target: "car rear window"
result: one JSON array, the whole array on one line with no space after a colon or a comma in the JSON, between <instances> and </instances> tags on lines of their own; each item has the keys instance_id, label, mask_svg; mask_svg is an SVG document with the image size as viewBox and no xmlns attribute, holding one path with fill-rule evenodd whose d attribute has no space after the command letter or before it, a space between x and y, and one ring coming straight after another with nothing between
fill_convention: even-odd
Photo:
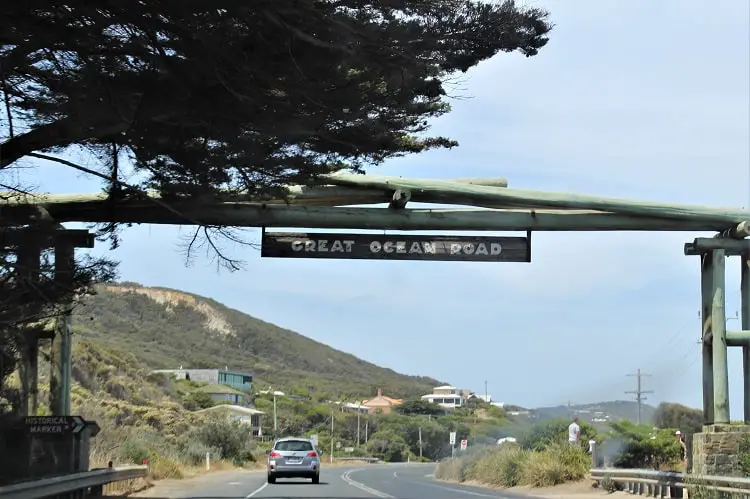
<instances>
[{"instance_id":1,"label":"car rear window","mask_svg":"<svg viewBox=\"0 0 750 499\"><path fill-rule=\"evenodd\" d=\"M313 451L313 446L309 441L295 440L288 440L286 441L277 442L275 446L275 450L282 451Z\"/></svg>"}]
</instances>

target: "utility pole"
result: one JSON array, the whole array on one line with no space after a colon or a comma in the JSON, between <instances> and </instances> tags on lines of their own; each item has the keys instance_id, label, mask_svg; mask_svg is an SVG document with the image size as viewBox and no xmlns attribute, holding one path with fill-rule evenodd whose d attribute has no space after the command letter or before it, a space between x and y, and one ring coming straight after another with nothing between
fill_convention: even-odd
<instances>
[{"instance_id":1,"label":"utility pole","mask_svg":"<svg viewBox=\"0 0 750 499\"><path fill-rule=\"evenodd\" d=\"M360 445L360 430L361 422L360 424L361 412L361 406L358 401L356 409L357 411L357 446L359 449Z\"/></svg>"},{"instance_id":2,"label":"utility pole","mask_svg":"<svg viewBox=\"0 0 750 499\"><path fill-rule=\"evenodd\" d=\"M484 386L485 384L485 402L487 403L491 402L489 401L488 392L488 383L485 379Z\"/></svg>"},{"instance_id":3,"label":"utility pole","mask_svg":"<svg viewBox=\"0 0 750 499\"><path fill-rule=\"evenodd\" d=\"M368 434L369 420L366 420L365 425L365 444L369 443L368 442Z\"/></svg>"},{"instance_id":4,"label":"utility pole","mask_svg":"<svg viewBox=\"0 0 750 499\"><path fill-rule=\"evenodd\" d=\"M334 443L334 411L332 407L331 412L331 449L330 462L333 463Z\"/></svg>"},{"instance_id":5,"label":"utility pole","mask_svg":"<svg viewBox=\"0 0 750 499\"><path fill-rule=\"evenodd\" d=\"M422 429L423 428L419 427L419 452L420 462L423 455L422 434Z\"/></svg>"},{"instance_id":6,"label":"utility pole","mask_svg":"<svg viewBox=\"0 0 750 499\"><path fill-rule=\"evenodd\" d=\"M641 424L641 416L642 402L647 399L642 395L646 394L655 393L650 390L642 390L642 377L649 377L652 375L643 373L638 368L637 373L633 374L629 374L626 376L635 376L637 381L636 384L636 390L628 391L624 392L627 394L634 394L637 405L637 424Z\"/></svg>"}]
</instances>

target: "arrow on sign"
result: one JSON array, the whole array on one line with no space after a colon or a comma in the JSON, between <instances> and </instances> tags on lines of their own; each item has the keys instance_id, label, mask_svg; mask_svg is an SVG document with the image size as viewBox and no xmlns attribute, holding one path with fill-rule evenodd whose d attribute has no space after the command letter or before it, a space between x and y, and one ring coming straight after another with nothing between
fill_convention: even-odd
<instances>
[{"instance_id":1,"label":"arrow on sign","mask_svg":"<svg viewBox=\"0 0 750 499\"><path fill-rule=\"evenodd\" d=\"M72 416L71 419L73 424L72 433L78 433L84 429L86 425L85 421L82 417L78 416Z\"/></svg>"}]
</instances>

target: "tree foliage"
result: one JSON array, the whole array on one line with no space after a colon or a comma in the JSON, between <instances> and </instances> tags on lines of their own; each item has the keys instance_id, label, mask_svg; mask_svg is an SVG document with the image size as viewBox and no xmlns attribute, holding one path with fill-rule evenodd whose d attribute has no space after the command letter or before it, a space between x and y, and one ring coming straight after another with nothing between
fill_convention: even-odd
<instances>
[{"instance_id":1,"label":"tree foliage","mask_svg":"<svg viewBox=\"0 0 750 499\"><path fill-rule=\"evenodd\" d=\"M429 401L418 398L413 399L408 399L402 402L402 403L397 409L398 413L406 415L437 415L445 413L445 410L438 405Z\"/></svg>"},{"instance_id":2,"label":"tree foliage","mask_svg":"<svg viewBox=\"0 0 750 499\"><path fill-rule=\"evenodd\" d=\"M700 432L702 428L704 418L702 410L688 407L681 404L673 403L661 403L657 408L654 417L654 424L660 428L667 428L679 430L686 436L692 436L692 434Z\"/></svg>"},{"instance_id":3,"label":"tree foliage","mask_svg":"<svg viewBox=\"0 0 750 499\"><path fill-rule=\"evenodd\" d=\"M36 260L21 260L11 252L12 248L0 247L0 415L10 412L19 400L18 387L9 386L6 381L17 368L23 350L38 337L44 335L52 326L52 318L62 311L61 305L72 304L80 297L92 292L92 283L111 280L115 277L116 264L106 259L81 258L68 282L64 283L55 279L54 261L49 251L41 252Z\"/></svg>"},{"instance_id":4,"label":"tree foliage","mask_svg":"<svg viewBox=\"0 0 750 499\"><path fill-rule=\"evenodd\" d=\"M614 457L614 466L624 468L664 469L679 462L681 451L681 446L675 437L673 429L654 429L646 425L637 425L628 421L611 423L612 432L602 446L603 453Z\"/></svg>"},{"instance_id":5,"label":"tree foliage","mask_svg":"<svg viewBox=\"0 0 750 499\"><path fill-rule=\"evenodd\" d=\"M457 144L449 138L424 136L429 120L450 110L445 100L451 75L465 71L500 52L516 51L532 57L545 45L551 26L543 9L517 7L511 0L500 3L471 0L416 0L377 2L358 0L259 0L255 2L162 0L155 2L100 1L95 3L72 0L54 3L33 0L29 3L9 2L0 21L0 66L3 88L13 118L5 125L11 133L0 145L0 169L36 151L84 146L109 159L110 177L118 178L116 157L124 150L129 153L148 184L166 196L204 194L235 188L255 192L290 182L304 182L318 174L344 168L359 170L388 158Z\"/></svg>"}]
</instances>

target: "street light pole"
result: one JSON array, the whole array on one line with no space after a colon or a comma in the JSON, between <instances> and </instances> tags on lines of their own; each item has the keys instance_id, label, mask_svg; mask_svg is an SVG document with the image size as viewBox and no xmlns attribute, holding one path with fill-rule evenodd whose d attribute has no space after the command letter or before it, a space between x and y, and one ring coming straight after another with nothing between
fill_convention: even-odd
<instances>
[{"instance_id":1,"label":"street light pole","mask_svg":"<svg viewBox=\"0 0 750 499\"><path fill-rule=\"evenodd\" d=\"M273 391L273 407L274 429L274 439L278 438L277 437L278 426L277 415L276 391L274 389Z\"/></svg>"}]
</instances>

